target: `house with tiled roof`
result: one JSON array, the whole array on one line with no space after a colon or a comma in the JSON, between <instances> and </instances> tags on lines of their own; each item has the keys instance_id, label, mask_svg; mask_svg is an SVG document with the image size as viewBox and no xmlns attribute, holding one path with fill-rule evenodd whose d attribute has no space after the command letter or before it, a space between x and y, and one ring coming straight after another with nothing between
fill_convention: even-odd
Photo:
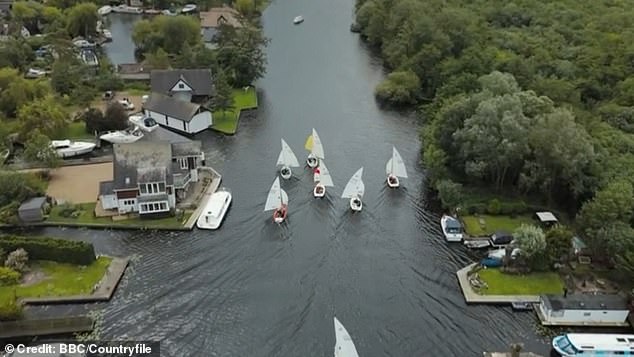
<instances>
[{"instance_id":1,"label":"house with tiled roof","mask_svg":"<svg viewBox=\"0 0 634 357\"><path fill-rule=\"evenodd\" d=\"M205 44L209 47L213 47L213 38L218 32L221 26L225 25L235 27L237 28L242 26L239 19L240 17L239 13L233 8L226 6L221 7L211 8L205 12L200 12L199 17L200 17L201 35Z\"/></svg>"}]
</instances>

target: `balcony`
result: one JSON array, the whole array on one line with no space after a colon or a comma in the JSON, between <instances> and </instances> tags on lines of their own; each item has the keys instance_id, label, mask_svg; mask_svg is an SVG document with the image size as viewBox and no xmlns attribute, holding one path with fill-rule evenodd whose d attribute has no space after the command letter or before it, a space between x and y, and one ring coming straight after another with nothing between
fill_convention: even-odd
<instances>
[{"instance_id":1,"label":"balcony","mask_svg":"<svg viewBox=\"0 0 634 357\"><path fill-rule=\"evenodd\" d=\"M189 172L187 174L183 174L179 173L180 174L174 174L174 187L177 189L181 189L185 187L189 182L191 178L191 176Z\"/></svg>"}]
</instances>

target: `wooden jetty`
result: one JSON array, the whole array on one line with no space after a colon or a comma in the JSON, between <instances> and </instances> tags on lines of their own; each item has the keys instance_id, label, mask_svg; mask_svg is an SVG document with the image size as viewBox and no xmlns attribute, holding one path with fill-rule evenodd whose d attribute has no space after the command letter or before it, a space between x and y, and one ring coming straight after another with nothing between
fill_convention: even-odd
<instances>
[{"instance_id":1,"label":"wooden jetty","mask_svg":"<svg viewBox=\"0 0 634 357\"><path fill-rule=\"evenodd\" d=\"M12 321L6 321L0 322L0 338L11 338L37 336L56 335L80 332L91 332L94 328L94 320L87 316L70 316L72 317L43 319L31 319Z\"/></svg>"}]
</instances>

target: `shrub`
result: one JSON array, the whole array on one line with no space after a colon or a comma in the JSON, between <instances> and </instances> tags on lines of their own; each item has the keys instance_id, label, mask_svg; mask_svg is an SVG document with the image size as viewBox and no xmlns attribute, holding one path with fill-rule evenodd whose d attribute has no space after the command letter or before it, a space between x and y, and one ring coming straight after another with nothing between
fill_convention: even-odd
<instances>
[{"instance_id":1,"label":"shrub","mask_svg":"<svg viewBox=\"0 0 634 357\"><path fill-rule=\"evenodd\" d=\"M59 214L60 216L65 218L69 218L73 217L73 213L77 211L79 209L78 205L77 205L70 203L63 203L62 205L61 203L59 210Z\"/></svg>"},{"instance_id":2,"label":"shrub","mask_svg":"<svg viewBox=\"0 0 634 357\"><path fill-rule=\"evenodd\" d=\"M0 321L5 321L18 320L22 315L22 305L17 301L17 297L14 295L5 300L0 303Z\"/></svg>"},{"instance_id":3,"label":"shrub","mask_svg":"<svg viewBox=\"0 0 634 357\"><path fill-rule=\"evenodd\" d=\"M29 238L17 236L0 236L0 247L6 251L11 251L22 248L28 252L30 259L35 260L46 260L79 265L89 265L96 260L93 244L83 242L49 238Z\"/></svg>"},{"instance_id":4,"label":"shrub","mask_svg":"<svg viewBox=\"0 0 634 357\"><path fill-rule=\"evenodd\" d=\"M21 275L19 272L7 267L0 267L0 286L7 286L16 285L20 282Z\"/></svg>"},{"instance_id":5,"label":"shrub","mask_svg":"<svg viewBox=\"0 0 634 357\"><path fill-rule=\"evenodd\" d=\"M6 259L6 251L0 247L0 262L4 262Z\"/></svg>"},{"instance_id":6,"label":"shrub","mask_svg":"<svg viewBox=\"0 0 634 357\"><path fill-rule=\"evenodd\" d=\"M487 209L487 213L491 214L492 215L496 215L500 214L501 206L500 201L496 199L492 199L488 204Z\"/></svg>"},{"instance_id":7,"label":"shrub","mask_svg":"<svg viewBox=\"0 0 634 357\"><path fill-rule=\"evenodd\" d=\"M5 266L14 270L21 272L27 271L28 265L29 257L27 252L22 248L18 248L18 249L10 253L7 258L5 262Z\"/></svg>"}]
</instances>

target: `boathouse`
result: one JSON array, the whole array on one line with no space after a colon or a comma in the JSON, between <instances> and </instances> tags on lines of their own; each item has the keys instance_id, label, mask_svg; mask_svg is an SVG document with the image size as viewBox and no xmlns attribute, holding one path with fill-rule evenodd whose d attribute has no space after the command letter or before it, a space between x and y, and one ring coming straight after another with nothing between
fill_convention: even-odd
<instances>
[{"instance_id":1,"label":"boathouse","mask_svg":"<svg viewBox=\"0 0 634 357\"><path fill-rule=\"evenodd\" d=\"M26 201L21 204L18 210L18 215L19 219L23 222L40 222L44 220L44 216L48 207L48 201L46 197L35 197Z\"/></svg>"},{"instance_id":2,"label":"boathouse","mask_svg":"<svg viewBox=\"0 0 634 357\"><path fill-rule=\"evenodd\" d=\"M211 111L207 110L198 104L157 93L152 93L146 102L143 106L145 115L152 118L160 125L183 133L192 134L196 134L209 128L213 123Z\"/></svg>"},{"instance_id":3,"label":"boathouse","mask_svg":"<svg viewBox=\"0 0 634 357\"><path fill-rule=\"evenodd\" d=\"M621 295L615 294L566 294L562 295L544 295L540 296L540 301L535 310L543 326L611 326L616 327L629 325L627 320L629 313L627 299Z\"/></svg>"}]
</instances>

